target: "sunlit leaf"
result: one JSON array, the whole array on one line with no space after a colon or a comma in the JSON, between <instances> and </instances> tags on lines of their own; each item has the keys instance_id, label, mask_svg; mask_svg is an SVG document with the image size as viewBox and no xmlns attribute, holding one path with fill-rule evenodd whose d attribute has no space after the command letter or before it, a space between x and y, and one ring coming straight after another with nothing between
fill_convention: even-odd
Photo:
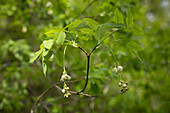
<instances>
[{"instance_id":1,"label":"sunlit leaf","mask_svg":"<svg viewBox=\"0 0 170 113\"><path fill-rule=\"evenodd\" d=\"M47 65L44 60L44 57L42 57L42 62L43 72L46 78L47 66Z\"/></svg>"},{"instance_id":2,"label":"sunlit leaf","mask_svg":"<svg viewBox=\"0 0 170 113\"><path fill-rule=\"evenodd\" d=\"M85 20L91 28L94 28L99 25L99 23L92 19L88 18L84 18L83 20Z\"/></svg>"},{"instance_id":3,"label":"sunlit leaf","mask_svg":"<svg viewBox=\"0 0 170 113\"><path fill-rule=\"evenodd\" d=\"M66 35L65 32L62 31L59 35L56 41L57 44L62 45L63 45Z\"/></svg>"},{"instance_id":4,"label":"sunlit leaf","mask_svg":"<svg viewBox=\"0 0 170 113\"><path fill-rule=\"evenodd\" d=\"M56 62L59 66L63 67L64 65L64 59L63 52L58 50L56 50L55 57Z\"/></svg>"},{"instance_id":5,"label":"sunlit leaf","mask_svg":"<svg viewBox=\"0 0 170 113\"><path fill-rule=\"evenodd\" d=\"M74 21L68 25L68 29L69 31L74 28L78 26L80 24L81 24L83 20L78 20Z\"/></svg>"},{"instance_id":6,"label":"sunlit leaf","mask_svg":"<svg viewBox=\"0 0 170 113\"><path fill-rule=\"evenodd\" d=\"M52 45L53 45L53 41L55 40L51 39L49 40L45 40L43 43L45 48L50 49L51 49Z\"/></svg>"},{"instance_id":7,"label":"sunlit leaf","mask_svg":"<svg viewBox=\"0 0 170 113\"><path fill-rule=\"evenodd\" d=\"M36 52L32 58L30 59L29 63L30 63L34 62L43 51L43 49L40 49L40 50Z\"/></svg>"},{"instance_id":8,"label":"sunlit leaf","mask_svg":"<svg viewBox=\"0 0 170 113\"><path fill-rule=\"evenodd\" d=\"M116 23L122 23L123 25L124 21L123 15L120 11L119 13L119 9L117 7L115 11L114 10L114 14L113 21Z\"/></svg>"},{"instance_id":9,"label":"sunlit leaf","mask_svg":"<svg viewBox=\"0 0 170 113\"><path fill-rule=\"evenodd\" d=\"M62 30L62 28L56 27L55 27L49 31L45 33L44 34L48 37L57 38L57 34L58 36L59 34Z\"/></svg>"},{"instance_id":10,"label":"sunlit leaf","mask_svg":"<svg viewBox=\"0 0 170 113\"><path fill-rule=\"evenodd\" d=\"M127 27L132 27L133 23L133 17L131 12L130 9L126 12L127 17L126 18L126 23Z\"/></svg>"}]
</instances>

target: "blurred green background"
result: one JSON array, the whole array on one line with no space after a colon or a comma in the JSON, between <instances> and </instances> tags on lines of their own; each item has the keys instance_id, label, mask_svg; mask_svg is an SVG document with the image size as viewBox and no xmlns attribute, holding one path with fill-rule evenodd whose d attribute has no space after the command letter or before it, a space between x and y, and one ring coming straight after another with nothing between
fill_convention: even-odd
<instances>
[{"instance_id":1,"label":"blurred green background","mask_svg":"<svg viewBox=\"0 0 170 113\"><path fill-rule=\"evenodd\" d=\"M120 94L120 89L118 86L119 78L111 71L114 66L114 62L108 49L103 46L92 55L91 61L91 69L88 87L85 91L85 93L92 94L99 94L103 97L89 98L77 95L73 95L67 99L64 98L62 93L55 89L49 92L39 103L35 111L37 113L170 113L170 71L169 60L170 52L169 48L170 44L170 0L0 0L0 51L1 55L0 62L0 113L29 113L32 106L40 94L51 85L59 80L62 73L62 68L56 65L55 61L48 63L47 77L44 77L42 70L41 61L37 60L33 64L29 64L30 57L38 50L43 38L45 37L44 33L55 26L63 27L67 25L73 20L85 17L89 17L100 23L107 23L113 20L113 12L117 7L124 15L130 7L134 17L134 23L142 27L144 32L144 35L132 32L122 32L115 34L115 37L119 38L125 43L132 40L138 43L142 46L143 50L137 52L144 63L140 62L137 57L129 52L121 44L114 42L109 45L114 49L117 59L124 69L122 73L122 78L128 82L129 91L123 94ZM84 77L86 73L86 58L81 51L69 46L66 55L66 65L67 71L74 81ZM85 79L82 80L73 84L69 84L70 88L75 91L79 91L83 86L85 82Z\"/></svg>"}]
</instances>

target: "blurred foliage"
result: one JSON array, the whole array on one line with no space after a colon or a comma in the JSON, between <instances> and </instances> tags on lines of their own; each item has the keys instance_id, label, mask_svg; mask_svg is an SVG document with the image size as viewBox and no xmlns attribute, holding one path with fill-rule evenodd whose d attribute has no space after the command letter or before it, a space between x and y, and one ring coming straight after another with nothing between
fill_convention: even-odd
<instances>
[{"instance_id":1,"label":"blurred foliage","mask_svg":"<svg viewBox=\"0 0 170 113\"><path fill-rule=\"evenodd\" d=\"M0 3L0 50L1 54L0 67L0 113L23 113L28 112L39 95L52 84L60 80L63 69L54 62L51 61L47 62L48 68L46 77L43 76L41 61L37 60L32 64L29 63L30 58L34 55L32 54L40 49L39 45L47 38L44 33L50 30L54 27L64 27L73 21L85 17L89 17L95 20L101 24L110 22L116 20L115 15L116 7L124 16L131 15L128 11L129 7L134 19L133 23L137 24L143 28L144 34L140 32L142 29L136 26L134 30L130 29L123 30L114 34L115 40L111 38L107 39L105 42L113 50L117 60L124 68L122 75L122 79L129 82L129 91L121 95L119 86L118 88L119 76L112 72L115 62L109 50L106 46L102 46L93 53L91 60L89 83L84 93L93 94L99 94L103 97L94 98L90 98L74 95L67 99L63 98L63 94L55 89L47 94L39 103L35 112L38 113L60 113L64 112L79 113L105 113L109 112L122 113L170 113L170 89L169 91L170 83L169 57L170 55L169 49L170 39L170 2L167 0L47 0L1 0ZM77 91L81 90L85 83L85 79L82 79L86 74L86 59L82 52L75 48L68 46L67 50L65 63L67 71L73 80L81 79L82 80L73 84L69 84L71 90ZM124 43L134 47L134 49L139 50L138 54L143 62L142 63L134 53L124 45ZM134 46L133 42L138 43L143 49L139 49L138 46ZM84 33L88 33L88 29L83 29ZM131 28L131 22L127 25ZM61 51L64 48L58 47ZM120 39L122 43L118 43Z\"/></svg>"}]
</instances>

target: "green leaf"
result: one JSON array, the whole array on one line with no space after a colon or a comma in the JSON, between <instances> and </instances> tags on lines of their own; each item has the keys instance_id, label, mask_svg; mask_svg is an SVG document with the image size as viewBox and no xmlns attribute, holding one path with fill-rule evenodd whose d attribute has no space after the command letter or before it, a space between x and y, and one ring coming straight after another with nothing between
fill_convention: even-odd
<instances>
[{"instance_id":1,"label":"green leaf","mask_svg":"<svg viewBox=\"0 0 170 113\"><path fill-rule=\"evenodd\" d=\"M43 72L46 78L47 66L47 65L44 60L44 57L42 55L42 62Z\"/></svg>"},{"instance_id":2,"label":"green leaf","mask_svg":"<svg viewBox=\"0 0 170 113\"><path fill-rule=\"evenodd\" d=\"M48 60L50 58L53 53L53 52L47 49L44 49L42 55L45 59L46 60Z\"/></svg>"},{"instance_id":3,"label":"green leaf","mask_svg":"<svg viewBox=\"0 0 170 113\"><path fill-rule=\"evenodd\" d=\"M114 23L106 23L101 25L105 28L119 28L125 26L124 24Z\"/></svg>"},{"instance_id":4,"label":"green leaf","mask_svg":"<svg viewBox=\"0 0 170 113\"><path fill-rule=\"evenodd\" d=\"M64 67L64 55L62 51L58 51L58 49L55 54L55 58L56 62L59 66Z\"/></svg>"},{"instance_id":5,"label":"green leaf","mask_svg":"<svg viewBox=\"0 0 170 113\"><path fill-rule=\"evenodd\" d=\"M132 29L138 33L143 34L143 30L140 26L136 25L133 25Z\"/></svg>"},{"instance_id":6,"label":"green leaf","mask_svg":"<svg viewBox=\"0 0 170 113\"><path fill-rule=\"evenodd\" d=\"M84 18L83 20L84 20L88 23L91 28L94 28L99 25L99 23L92 19L88 18Z\"/></svg>"},{"instance_id":7,"label":"green leaf","mask_svg":"<svg viewBox=\"0 0 170 113\"><path fill-rule=\"evenodd\" d=\"M82 23L83 20L77 20L71 23L67 26L69 31L74 28L78 26L78 25Z\"/></svg>"},{"instance_id":8,"label":"green leaf","mask_svg":"<svg viewBox=\"0 0 170 113\"><path fill-rule=\"evenodd\" d=\"M141 59L135 50L132 50L132 51L142 63L143 63L142 59Z\"/></svg>"},{"instance_id":9,"label":"green leaf","mask_svg":"<svg viewBox=\"0 0 170 113\"><path fill-rule=\"evenodd\" d=\"M86 34L90 33L92 30L89 28L83 28L79 29L81 31L81 33Z\"/></svg>"},{"instance_id":10,"label":"green leaf","mask_svg":"<svg viewBox=\"0 0 170 113\"><path fill-rule=\"evenodd\" d=\"M36 52L32 58L30 59L29 63L30 63L34 62L43 51L43 49L40 49L40 50Z\"/></svg>"},{"instance_id":11,"label":"green leaf","mask_svg":"<svg viewBox=\"0 0 170 113\"><path fill-rule=\"evenodd\" d=\"M99 89L98 84L91 82L91 90L93 94L98 94L99 93Z\"/></svg>"},{"instance_id":12,"label":"green leaf","mask_svg":"<svg viewBox=\"0 0 170 113\"><path fill-rule=\"evenodd\" d=\"M42 55L42 56L46 56L49 52L49 50L48 49L44 49Z\"/></svg>"},{"instance_id":13,"label":"green leaf","mask_svg":"<svg viewBox=\"0 0 170 113\"><path fill-rule=\"evenodd\" d=\"M63 45L66 35L65 32L61 31L61 33L59 35L57 40L56 41L57 44L62 45Z\"/></svg>"},{"instance_id":14,"label":"green leaf","mask_svg":"<svg viewBox=\"0 0 170 113\"><path fill-rule=\"evenodd\" d=\"M90 40L85 41L83 47L90 50L94 48L98 43L97 39L93 36L88 39Z\"/></svg>"},{"instance_id":15,"label":"green leaf","mask_svg":"<svg viewBox=\"0 0 170 113\"><path fill-rule=\"evenodd\" d=\"M130 46L130 48L135 50L138 51L142 50L142 47L138 44L135 42L132 41L127 44L129 48Z\"/></svg>"},{"instance_id":16,"label":"green leaf","mask_svg":"<svg viewBox=\"0 0 170 113\"><path fill-rule=\"evenodd\" d=\"M45 33L44 34L48 37L57 38L57 35L60 34L61 30L62 32L62 28L56 27L53 28L53 29Z\"/></svg>"},{"instance_id":17,"label":"green leaf","mask_svg":"<svg viewBox=\"0 0 170 113\"><path fill-rule=\"evenodd\" d=\"M104 28L101 26L99 26L96 31L95 33L95 37L98 41L102 39L105 35L105 31L106 32Z\"/></svg>"},{"instance_id":18,"label":"green leaf","mask_svg":"<svg viewBox=\"0 0 170 113\"><path fill-rule=\"evenodd\" d=\"M127 17L126 18L126 23L127 27L132 27L133 23L133 16L130 10L130 8L126 13Z\"/></svg>"},{"instance_id":19,"label":"green leaf","mask_svg":"<svg viewBox=\"0 0 170 113\"><path fill-rule=\"evenodd\" d=\"M51 49L52 46L54 41L53 39L49 39L51 40L47 40L43 41L44 47L48 49Z\"/></svg>"},{"instance_id":20,"label":"green leaf","mask_svg":"<svg viewBox=\"0 0 170 113\"><path fill-rule=\"evenodd\" d=\"M123 14L120 12L119 11L117 7L115 11L114 10L114 14L113 21L116 23L122 23L123 25L124 21Z\"/></svg>"}]
</instances>

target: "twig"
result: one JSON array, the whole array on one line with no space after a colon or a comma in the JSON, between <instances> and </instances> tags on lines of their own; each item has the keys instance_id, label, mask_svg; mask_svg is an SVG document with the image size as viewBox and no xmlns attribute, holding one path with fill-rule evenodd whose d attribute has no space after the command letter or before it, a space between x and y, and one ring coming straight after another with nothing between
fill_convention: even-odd
<instances>
[{"instance_id":1,"label":"twig","mask_svg":"<svg viewBox=\"0 0 170 113\"><path fill-rule=\"evenodd\" d=\"M41 94L40 95L36 101L31 109L30 113L34 113L34 110L39 102L40 102L41 98L51 90L54 88L59 89L57 90L62 91L62 89L57 85L61 83L56 83L52 85ZM92 95L80 93L74 91L70 91L68 92L74 95L82 95L86 97L93 98L94 97L98 97L102 98L114 96L120 95L120 93L110 95L106 96L98 95Z\"/></svg>"},{"instance_id":2,"label":"twig","mask_svg":"<svg viewBox=\"0 0 170 113\"><path fill-rule=\"evenodd\" d=\"M91 54L87 55L87 70L86 81L85 85L81 91L76 94L79 94L84 91L88 83L88 77L89 73L90 61L90 55Z\"/></svg>"},{"instance_id":3,"label":"twig","mask_svg":"<svg viewBox=\"0 0 170 113\"><path fill-rule=\"evenodd\" d=\"M64 82L58 82L54 84L49 87L49 88L42 92L43 93L39 95L38 98L32 107L30 111L30 113L34 113L34 110L39 102L40 102L41 98L45 95L51 90L54 88L56 88L60 90L61 92L62 89L56 85L63 83ZM66 83L74 83L79 81L83 79L84 78L80 78L79 80L70 81L66 81Z\"/></svg>"},{"instance_id":4,"label":"twig","mask_svg":"<svg viewBox=\"0 0 170 113\"><path fill-rule=\"evenodd\" d=\"M115 33L115 31L111 33L107 36L100 42L95 46L89 54L92 54L94 51L94 49L95 51L97 47L101 45L104 41L114 33Z\"/></svg>"},{"instance_id":5,"label":"twig","mask_svg":"<svg viewBox=\"0 0 170 113\"><path fill-rule=\"evenodd\" d=\"M102 44L102 42L112 35L114 32L111 33L107 36L93 48L91 52L88 54L84 49L80 48L86 55L87 57L87 70L86 81L84 86L82 90L76 93L79 94L80 94L82 91L83 93L88 83L89 70L90 66L90 57L92 53L96 50L96 48Z\"/></svg>"},{"instance_id":6,"label":"twig","mask_svg":"<svg viewBox=\"0 0 170 113\"><path fill-rule=\"evenodd\" d=\"M34 110L39 102L40 102L40 99L52 89L54 88L54 85L51 86L47 89L39 96L38 97L38 98L32 107L30 113L34 113Z\"/></svg>"},{"instance_id":7,"label":"twig","mask_svg":"<svg viewBox=\"0 0 170 113\"><path fill-rule=\"evenodd\" d=\"M86 54L87 57L88 54L83 48L79 46L78 48L83 52Z\"/></svg>"},{"instance_id":8,"label":"twig","mask_svg":"<svg viewBox=\"0 0 170 113\"><path fill-rule=\"evenodd\" d=\"M79 93L72 91L68 91L72 94L77 95L82 95L88 97L98 97L98 95L91 95L87 94Z\"/></svg>"}]
</instances>

